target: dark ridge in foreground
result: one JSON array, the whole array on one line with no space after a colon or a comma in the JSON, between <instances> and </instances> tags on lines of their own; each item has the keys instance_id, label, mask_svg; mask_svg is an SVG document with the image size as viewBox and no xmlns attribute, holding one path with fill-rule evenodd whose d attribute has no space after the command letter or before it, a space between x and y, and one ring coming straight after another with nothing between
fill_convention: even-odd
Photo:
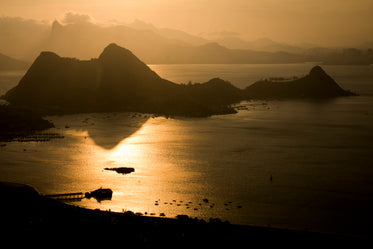
<instances>
[{"instance_id":1,"label":"dark ridge in foreground","mask_svg":"<svg viewBox=\"0 0 373 249\"><path fill-rule=\"evenodd\" d=\"M257 82L243 90L235 87L229 82L216 78L201 84L180 85L161 78L130 51L115 44L111 44L106 47L98 58L87 61L83 61L71 58L63 58L51 52L42 52L32 65L16 87L8 91L4 97L8 101L13 105L30 107L44 114L55 114L89 112L129 111L153 113L165 115L193 116L202 117L217 114L236 113L230 105L244 100L259 98L327 98L341 96L349 96L353 94L340 88L334 80L319 67L314 67L306 77L288 82L280 82L263 81Z\"/></svg>"},{"instance_id":2,"label":"dark ridge in foreground","mask_svg":"<svg viewBox=\"0 0 373 249\"><path fill-rule=\"evenodd\" d=\"M57 239L61 242L68 242L79 243L78 237L85 236L84 243L125 243L125 246L148 247L154 246L186 248L207 246L209 249L213 246L247 247L257 245L263 247L285 244L303 247L322 245L332 243L333 246L351 244L355 245L367 242L367 238L322 234L303 231L297 231L265 227L234 225L213 218L208 222L202 220L190 218L182 214L177 219L139 216L131 212L117 213L107 211L91 210L68 205L39 195L33 188L22 184L0 182L0 194L5 205L0 205L0 217L2 224L4 238L11 236L24 239L33 238L29 242L39 243L45 240Z\"/></svg>"}]
</instances>

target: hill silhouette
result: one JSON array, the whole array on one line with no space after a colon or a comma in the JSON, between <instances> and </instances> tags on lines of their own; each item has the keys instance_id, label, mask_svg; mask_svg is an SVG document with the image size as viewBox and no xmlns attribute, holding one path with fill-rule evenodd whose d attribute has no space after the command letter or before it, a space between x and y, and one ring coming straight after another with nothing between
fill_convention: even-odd
<instances>
[{"instance_id":1,"label":"hill silhouette","mask_svg":"<svg viewBox=\"0 0 373 249\"><path fill-rule=\"evenodd\" d=\"M235 112L232 108L228 107L225 102L218 101L214 98L203 99L201 96L208 96L207 91L216 92L223 84L240 91L229 83L221 80L217 80L207 83L201 91L200 97L196 93L197 86L183 86L161 78L127 49L120 47L115 44L110 44L104 49L99 58L83 61L71 58L63 58L52 52L42 52L32 65L16 87L8 91L4 98L13 105L28 106L46 114L59 113L91 112L104 111L131 111L148 112L169 115L200 116ZM224 92L220 92L220 99L229 99L224 96ZM190 87L190 91L184 89Z\"/></svg>"},{"instance_id":2,"label":"hill silhouette","mask_svg":"<svg viewBox=\"0 0 373 249\"><path fill-rule=\"evenodd\" d=\"M266 79L256 82L245 89L245 95L250 98L317 98L328 98L342 96L350 96L355 94L349 91L343 90L320 66L316 66L311 69L309 74L302 78L291 80L285 80L275 81Z\"/></svg>"},{"instance_id":3,"label":"hill silhouette","mask_svg":"<svg viewBox=\"0 0 373 249\"><path fill-rule=\"evenodd\" d=\"M8 91L4 98L13 105L24 106L35 109L44 114L88 112L134 111L139 112L155 113L165 115L198 116L206 116L217 114L235 113L235 111L230 105L246 99L257 98L322 98L353 95L352 93L344 90L318 66L313 68L308 76L292 81L281 82L263 81L257 82L243 90L234 86L229 82L216 78L204 83L181 85L164 79L159 76L129 50L112 43L105 48L98 58L85 61L72 58L63 58L52 52L42 52L32 65L16 87Z\"/></svg>"}]
</instances>

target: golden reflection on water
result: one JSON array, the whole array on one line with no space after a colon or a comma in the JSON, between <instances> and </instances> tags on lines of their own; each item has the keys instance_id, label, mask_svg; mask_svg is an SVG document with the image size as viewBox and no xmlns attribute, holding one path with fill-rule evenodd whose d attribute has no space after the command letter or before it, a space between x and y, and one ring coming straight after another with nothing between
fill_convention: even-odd
<instances>
[{"instance_id":1,"label":"golden reflection on water","mask_svg":"<svg viewBox=\"0 0 373 249\"><path fill-rule=\"evenodd\" d=\"M359 201L366 204L365 198L371 191L370 184L361 184L361 179L372 179L368 164L359 165L354 158L360 156L368 162L370 158L371 141L365 137L371 129L371 117L357 112L349 112L347 116L342 111L360 99L344 99L330 105L331 110L315 109L313 103L271 102L269 110L262 102L246 104L250 111L244 110L235 115L218 116L202 119L172 119L145 117L132 114L85 114L50 117L56 127L50 131L62 134L65 138L43 143L10 143L1 149L0 165L1 175L5 180L26 183L35 186L44 194L91 191L101 187L113 189L112 201L97 202L93 199L84 199L72 203L86 208L119 211L126 210L157 215L164 213L168 218L183 214L200 218L218 217L238 224L272 224L302 227L309 224L315 227L323 227L323 220L334 214L335 207L344 216L349 210L329 205L331 201L338 203L342 199L351 204L356 202L349 193L356 192ZM103 170L107 167L134 167L136 172L125 175ZM314 207L309 203L316 195L318 200ZM346 154L346 140L352 151ZM337 229L342 219L334 219ZM345 182L341 186L339 178ZM365 122L359 123L362 116ZM272 174L274 181L269 181Z\"/></svg>"},{"instance_id":2,"label":"golden reflection on water","mask_svg":"<svg viewBox=\"0 0 373 249\"><path fill-rule=\"evenodd\" d=\"M181 205L175 204L174 206L170 204L166 205L163 203L171 203L175 200L189 202L194 198L185 189L191 187L188 183L193 174L187 171L185 165L190 164L184 160L180 160L178 153L179 142L185 134L182 130L183 128L177 120L168 120L164 118L158 118L154 119L149 119L134 133L130 136L124 139L116 146L112 150L107 150L96 145L92 139L87 141L88 143L81 155L83 163L87 158L91 169L80 176L85 178L84 182L92 182L92 179L96 179L96 184L102 184L102 187L112 188L114 192L112 200L98 203L93 200L84 200L76 204L91 208L110 209L116 211L128 210L150 214L153 213L157 215L164 213L168 216L174 216L181 213L185 213L184 210L180 210ZM135 172L125 175L110 171L102 170L107 167L131 167L135 168ZM84 133L74 133L82 138L88 134ZM190 182L191 185L200 185Z\"/></svg>"}]
</instances>

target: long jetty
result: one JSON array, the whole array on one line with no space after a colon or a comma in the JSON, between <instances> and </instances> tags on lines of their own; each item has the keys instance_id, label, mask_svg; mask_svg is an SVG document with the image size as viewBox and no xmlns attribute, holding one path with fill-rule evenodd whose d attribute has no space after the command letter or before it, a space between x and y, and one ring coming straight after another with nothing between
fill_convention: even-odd
<instances>
[{"instance_id":1,"label":"long jetty","mask_svg":"<svg viewBox=\"0 0 373 249\"><path fill-rule=\"evenodd\" d=\"M49 198L62 199L81 199L85 197L85 194L82 192L77 192L75 193L66 193L60 194L44 195L44 196Z\"/></svg>"}]
</instances>

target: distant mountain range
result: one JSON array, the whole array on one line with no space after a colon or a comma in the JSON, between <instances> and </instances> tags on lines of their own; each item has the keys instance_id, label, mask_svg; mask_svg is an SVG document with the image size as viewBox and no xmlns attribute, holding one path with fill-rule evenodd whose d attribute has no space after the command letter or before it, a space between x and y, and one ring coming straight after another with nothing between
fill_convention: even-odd
<instances>
[{"instance_id":1,"label":"distant mountain range","mask_svg":"<svg viewBox=\"0 0 373 249\"><path fill-rule=\"evenodd\" d=\"M193 38L185 33L167 30L147 29L135 29L125 26L116 26L104 28L89 23L85 23L62 25L56 21L52 25L51 33L46 42L45 46L47 50L54 51L64 56L76 56L80 58L89 58L94 57L103 46L108 43L113 42L125 47L132 51L142 60L149 64L171 64L196 63L200 64L229 63L289 63L302 62L304 58L298 55L285 52L266 52L247 50L229 49L215 42L203 43L201 39L200 42L196 42L197 38L194 37L194 44L200 43L204 45L191 45L184 41L178 40L182 37L191 42Z\"/></svg>"},{"instance_id":2,"label":"distant mountain range","mask_svg":"<svg viewBox=\"0 0 373 249\"><path fill-rule=\"evenodd\" d=\"M237 35L223 35L212 40L206 39L178 30L157 28L150 24L145 23L138 20L129 25L120 25L102 26L86 21L64 24L54 20L52 26L34 21L17 18L11 18L1 17L0 22L0 48L6 55L28 61L33 61L41 51L52 51L64 57L73 57L88 59L97 57L103 47L110 43L114 42L132 51L143 61L148 64L154 64L193 63L197 64L210 63L298 63L316 61L328 64L373 64L373 52L369 47L372 43L367 43L360 49L322 48L306 46L297 46L276 42L266 38L250 41L243 40Z\"/></svg>"},{"instance_id":3,"label":"distant mountain range","mask_svg":"<svg viewBox=\"0 0 373 249\"><path fill-rule=\"evenodd\" d=\"M344 90L319 67L313 68L308 76L298 79L277 83L270 81L260 81L244 89L237 88L229 82L216 78L201 84L176 84L160 77L130 51L115 44L110 44L103 51L98 58L84 61L72 58L63 58L52 52L42 52L34 62L17 86L7 92L4 98L13 105L30 108L46 114L89 112L133 111L169 115L194 116L206 116L217 114L233 113L236 111L229 105L248 99L283 98L324 98L353 95L352 93Z\"/></svg>"},{"instance_id":4,"label":"distant mountain range","mask_svg":"<svg viewBox=\"0 0 373 249\"><path fill-rule=\"evenodd\" d=\"M20 70L27 69L28 65L29 67L28 63L15 59L0 53L0 70Z\"/></svg>"}]
</instances>

